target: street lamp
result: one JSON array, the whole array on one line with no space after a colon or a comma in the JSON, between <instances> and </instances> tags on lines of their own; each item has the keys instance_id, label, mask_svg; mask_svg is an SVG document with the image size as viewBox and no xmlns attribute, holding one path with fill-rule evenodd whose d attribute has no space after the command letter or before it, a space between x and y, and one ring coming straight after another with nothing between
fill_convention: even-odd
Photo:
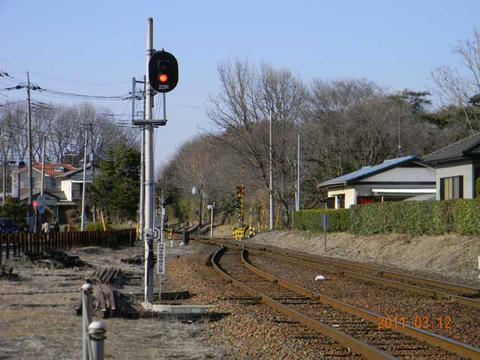
<instances>
[{"instance_id":1,"label":"street lamp","mask_svg":"<svg viewBox=\"0 0 480 360\"><path fill-rule=\"evenodd\" d=\"M210 216L211 218L210 234L210 238L214 237L213 236L213 218L214 214L213 213L215 205L215 202L212 203L214 204L209 204L207 205L207 209L210 210L211 214Z\"/></svg>"},{"instance_id":2,"label":"street lamp","mask_svg":"<svg viewBox=\"0 0 480 360\"><path fill-rule=\"evenodd\" d=\"M199 233L201 225L202 225L202 191L201 187L199 190L195 185L192 189L192 195L196 196L198 193L199 199L199 222L197 230L197 233Z\"/></svg>"}]
</instances>

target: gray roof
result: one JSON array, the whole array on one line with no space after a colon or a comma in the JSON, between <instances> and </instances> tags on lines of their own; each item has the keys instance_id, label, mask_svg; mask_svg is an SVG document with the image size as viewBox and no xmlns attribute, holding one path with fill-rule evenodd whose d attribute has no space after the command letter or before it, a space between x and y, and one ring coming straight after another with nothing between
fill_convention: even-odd
<instances>
[{"instance_id":1,"label":"gray roof","mask_svg":"<svg viewBox=\"0 0 480 360\"><path fill-rule=\"evenodd\" d=\"M356 182L364 178L389 169L407 163L414 161L421 161L416 155L410 155L408 156L386 160L382 163L374 166L365 166L361 168L361 169L321 183L318 187L320 188L325 187L336 185L344 185Z\"/></svg>"},{"instance_id":2,"label":"gray roof","mask_svg":"<svg viewBox=\"0 0 480 360\"><path fill-rule=\"evenodd\" d=\"M437 162L462 159L466 157L467 153L478 145L480 144L480 132L465 139L463 139L455 143L449 145L434 152L425 156L422 160L429 162Z\"/></svg>"},{"instance_id":3,"label":"gray roof","mask_svg":"<svg viewBox=\"0 0 480 360\"><path fill-rule=\"evenodd\" d=\"M421 194L423 195L419 195L412 197L408 198L402 201L434 201L436 198L436 194Z\"/></svg>"}]
</instances>

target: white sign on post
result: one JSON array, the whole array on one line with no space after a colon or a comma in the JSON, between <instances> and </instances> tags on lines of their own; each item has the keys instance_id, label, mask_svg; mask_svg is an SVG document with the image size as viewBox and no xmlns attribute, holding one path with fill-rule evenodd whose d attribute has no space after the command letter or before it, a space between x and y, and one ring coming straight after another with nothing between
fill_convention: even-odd
<instances>
[{"instance_id":1,"label":"white sign on post","mask_svg":"<svg viewBox=\"0 0 480 360\"><path fill-rule=\"evenodd\" d=\"M161 275L165 274L165 243L158 243L157 260L157 274Z\"/></svg>"}]
</instances>

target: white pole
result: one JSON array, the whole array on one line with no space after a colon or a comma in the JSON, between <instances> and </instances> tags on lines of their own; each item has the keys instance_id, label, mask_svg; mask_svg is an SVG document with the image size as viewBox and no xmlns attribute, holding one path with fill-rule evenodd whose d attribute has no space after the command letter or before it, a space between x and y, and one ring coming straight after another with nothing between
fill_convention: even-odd
<instances>
[{"instance_id":1,"label":"white pole","mask_svg":"<svg viewBox=\"0 0 480 360\"><path fill-rule=\"evenodd\" d=\"M145 206L145 229L149 234L153 233L154 223L154 149L153 139L154 131L153 125L149 124L145 126ZM146 87L146 111L145 116L146 120L153 120L152 114L153 94L153 90L150 85L148 65L153 51L153 18L147 18L146 45L146 72L147 76ZM153 274L154 270L153 257L153 240L152 236L145 236L145 279L144 299L147 304L153 302Z\"/></svg>"},{"instance_id":2,"label":"white pole","mask_svg":"<svg viewBox=\"0 0 480 360\"><path fill-rule=\"evenodd\" d=\"M31 225L32 215L35 216L34 232L38 231L37 230L36 225L36 210L32 212L33 208L33 172L32 165L33 167L32 142L31 119L31 108L30 87L29 72L27 72L27 117L28 139L28 193L28 200L29 228L29 232L31 229ZM20 190L20 184L19 187Z\"/></svg>"},{"instance_id":3,"label":"white pole","mask_svg":"<svg viewBox=\"0 0 480 360\"><path fill-rule=\"evenodd\" d=\"M141 150L140 173L140 190L139 213L139 235L140 239L143 239L144 229L144 185L145 169L144 156L145 138L144 127L142 124L141 129ZM132 85L132 123L135 118L135 107L136 85L136 80L133 76Z\"/></svg>"},{"instance_id":4,"label":"white pole","mask_svg":"<svg viewBox=\"0 0 480 360\"><path fill-rule=\"evenodd\" d=\"M6 192L6 156L5 152L3 152L2 167L2 204L5 204Z\"/></svg>"},{"instance_id":5,"label":"white pole","mask_svg":"<svg viewBox=\"0 0 480 360\"><path fill-rule=\"evenodd\" d=\"M269 185L270 207L270 221L269 226L270 230L274 230L274 195L273 197L274 192L273 169L273 128L272 111L270 110L269 139L269 172L270 178Z\"/></svg>"},{"instance_id":6,"label":"white pole","mask_svg":"<svg viewBox=\"0 0 480 360\"><path fill-rule=\"evenodd\" d=\"M88 332L92 349L92 360L104 360L104 342L105 338L106 328L105 324L101 321L93 321L88 327Z\"/></svg>"},{"instance_id":7,"label":"white pole","mask_svg":"<svg viewBox=\"0 0 480 360\"><path fill-rule=\"evenodd\" d=\"M86 198L86 182L87 160L87 155L88 133L88 129L85 124L84 143L84 147L83 174L82 185L83 183L82 194L82 201L81 222L81 229L82 233L84 230L85 224L85 220Z\"/></svg>"},{"instance_id":8,"label":"white pole","mask_svg":"<svg viewBox=\"0 0 480 360\"><path fill-rule=\"evenodd\" d=\"M42 157L41 180L41 193L42 197L44 194L45 183L44 185L45 178L45 133L42 137Z\"/></svg>"},{"instance_id":9,"label":"white pole","mask_svg":"<svg viewBox=\"0 0 480 360\"><path fill-rule=\"evenodd\" d=\"M213 230L214 214L214 208L215 204L214 202L211 206L211 225L210 234L210 238L213 238Z\"/></svg>"},{"instance_id":10,"label":"white pole","mask_svg":"<svg viewBox=\"0 0 480 360\"><path fill-rule=\"evenodd\" d=\"M164 196L164 193L162 189L161 200L160 198L161 204L160 209L161 215L160 220L160 224L161 232L160 230L161 243L164 243L165 241L164 227L165 221L164 223L165 217Z\"/></svg>"},{"instance_id":11,"label":"white pole","mask_svg":"<svg viewBox=\"0 0 480 360\"><path fill-rule=\"evenodd\" d=\"M89 360L89 355L88 344L89 340L88 333L88 327L92 319L91 315L92 307L92 294L93 288L91 284L85 283L82 287L82 328L83 342L82 340L83 346L83 360Z\"/></svg>"},{"instance_id":12,"label":"white pole","mask_svg":"<svg viewBox=\"0 0 480 360\"><path fill-rule=\"evenodd\" d=\"M296 207L296 211L300 211L301 205L300 207L301 202L300 201L301 197L300 196L300 170L301 166L300 155L300 133L298 133L297 138L297 196Z\"/></svg>"}]
</instances>

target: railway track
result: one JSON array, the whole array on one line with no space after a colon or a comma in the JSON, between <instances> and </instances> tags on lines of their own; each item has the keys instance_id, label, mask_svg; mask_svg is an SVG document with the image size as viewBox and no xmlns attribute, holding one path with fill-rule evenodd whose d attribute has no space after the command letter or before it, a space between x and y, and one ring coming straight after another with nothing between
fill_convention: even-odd
<instances>
[{"instance_id":1,"label":"railway track","mask_svg":"<svg viewBox=\"0 0 480 360\"><path fill-rule=\"evenodd\" d=\"M377 325L380 315L375 314L306 289L270 275L254 267L246 261L244 250L242 260L244 265L240 267L240 256L237 249L237 254L233 255L233 251L227 252L228 261L218 260L221 250L212 257L212 261L216 269L225 280L231 281L243 289L259 301L264 302L304 325L329 337L356 353L360 354L369 359L390 359L394 358L409 359L453 359L462 357L476 359L480 358L480 350L476 348L445 337L422 330L417 329L407 324L396 323L391 329L379 329Z\"/></svg>"},{"instance_id":2,"label":"railway track","mask_svg":"<svg viewBox=\"0 0 480 360\"><path fill-rule=\"evenodd\" d=\"M250 251L260 251L265 254L282 258L283 260L315 267L323 271L390 287L417 294L424 295L436 299L442 299L473 307L480 309L480 289L442 281L381 269L364 264L356 264L343 260L320 256L315 256L295 251L253 244L249 244L244 247ZM213 243L229 246L240 246L239 244L227 239L224 239Z\"/></svg>"}]
</instances>

